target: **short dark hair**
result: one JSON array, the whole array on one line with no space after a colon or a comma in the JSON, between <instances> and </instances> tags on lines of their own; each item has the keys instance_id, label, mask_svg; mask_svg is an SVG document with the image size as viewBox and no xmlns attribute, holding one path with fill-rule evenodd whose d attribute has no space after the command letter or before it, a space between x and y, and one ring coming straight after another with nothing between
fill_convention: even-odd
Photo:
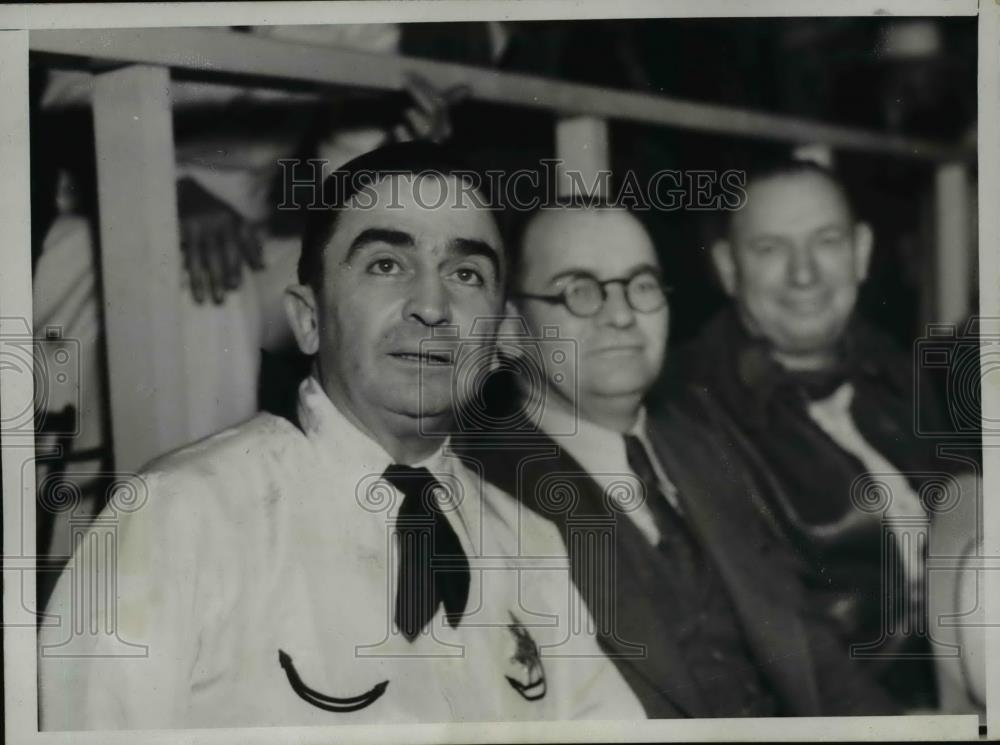
<instances>
[{"instance_id":1,"label":"short dark hair","mask_svg":"<svg viewBox=\"0 0 1000 745\"><path fill-rule=\"evenodd\" d=\"M298 264L298 282L317 288L322 276L324 250L335 232L340 213L361 190L376 183L386 177L397 175L416 175L432 173L474 178L476 174L450 147L423 141L389 143L353 159L329 175L322 184L322 206L308 208L302 237L301 252Z\"/></svg>"}]
</instances>

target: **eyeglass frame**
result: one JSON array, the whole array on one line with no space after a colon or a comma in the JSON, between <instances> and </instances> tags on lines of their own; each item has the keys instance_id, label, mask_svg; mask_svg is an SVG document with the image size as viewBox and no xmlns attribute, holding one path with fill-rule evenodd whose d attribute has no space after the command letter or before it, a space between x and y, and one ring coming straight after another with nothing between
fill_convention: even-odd
<instances>
[{"instance_id":1,"label":"eyeglass frame","mask_svg":"<svg viewBox=\"0 0 1000 745\"><path fill-rule=\"evenodd\" d=\"M581 314L574 311L570 308L567 299L567 295L570 282L558 293L548 295L519 292L512 292L510 297L540 300L552 304L561 304L574 316L582 318L591 318L599 314L606 304L608 297L607 286L611 284L621 284L623 288L624 298L628 306L633 312L647 314L657 312L667 305L667 299L673 288L663 282L659 273L651 267L642 267L628 276L611 278L606 280L600 280L592 274L581 272L575 275L573 279L591 279L598 287L601 293L601 302L592 314ZM648 310L641 310L635 307L629 295L628 286L636 278L644 275L652 276L659 284L663 297L662 303L656 307Z\"/></svg>"}]
</instances>

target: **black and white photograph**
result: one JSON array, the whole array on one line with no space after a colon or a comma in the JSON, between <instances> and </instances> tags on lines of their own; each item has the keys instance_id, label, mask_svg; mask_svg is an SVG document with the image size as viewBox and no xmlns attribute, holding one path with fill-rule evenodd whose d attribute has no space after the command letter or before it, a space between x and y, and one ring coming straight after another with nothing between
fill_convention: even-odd
<instances>
[{"instance_id":1,"label":"black and white photograph","mask_svg":"<svg viewBox=\"0 0 1000 745\"><path fill-rule=\"evenodd\" d=\"M38 5L1 17L0 84L5 94L1 227L7 238L0 282L0 398L3 454L4 726L12 742L516 742L996 739L988 701L997 569L995 423L999 421L1000 241L1000 7L993 3L780 3L622 4L552 2L429 2Z\"/></svg>"}]
</instances>

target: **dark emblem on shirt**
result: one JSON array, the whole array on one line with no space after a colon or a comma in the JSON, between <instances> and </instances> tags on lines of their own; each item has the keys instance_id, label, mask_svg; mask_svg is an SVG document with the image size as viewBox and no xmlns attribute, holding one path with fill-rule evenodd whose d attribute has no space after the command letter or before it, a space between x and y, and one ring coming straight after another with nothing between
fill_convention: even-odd
<instances>
[{"instance_id":1,"label":"dark emblem on shirt","mask_svg":"<svg viewBox=\"0 0 1000 745\"><path fill-rule=\"evenodd\" d=\"M546 693L546 679L538 647L528 631L515 615L511 613L512 623L507 626L513 638L514 651L510 658L508 667L512 673L505 676L512 688L528 701L535 701L543 698Z\"/></svg>"},{"instance_id":2,"label":"dark emblem on shirt","mask_svg":"<svg viewBox=\"0 0 1000 745\"><path fill-rule=\"evenodd\" d=\"M388 685L389 681L379 683L369 690L356 696L343 698L327 696L316 691L307 686L301 679L293 664L291 656L279 649L279 663L284 670L292 688L298 696L312 705L327 711L339 713L349 713L365 708L373 703L383 695Z\"/></svg>"}]
</instances>

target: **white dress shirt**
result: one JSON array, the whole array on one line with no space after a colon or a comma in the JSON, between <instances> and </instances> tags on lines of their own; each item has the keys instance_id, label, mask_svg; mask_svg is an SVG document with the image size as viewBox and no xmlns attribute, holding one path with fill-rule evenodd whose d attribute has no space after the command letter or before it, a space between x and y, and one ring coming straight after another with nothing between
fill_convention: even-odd
<instances>
[{"instance_id":1,"label":"white dress shirt","mask_svg":"<svg viewBox=\"0 0 1000 745\"><path fill-rule=\"evenodd\" d=\"M807 413L839 446L859 460L872 478L887 492L888 502L884 513L890 532L896 534L897 545L903 545L904 522L906 518L926 518L926 513L918 497L914 492L905 476L868 442L857 427L851 414L854 389L850 383L845 383L826 399L810 402ZM915 605L922 591L923 579L924 552L918 546L908 550L901 550L903 572L906 580L915 591L911 598Z\"/></svg>"},{"instance_id":2,"label":"white dress shirt","mask_svg":"<svg viewBox=\"0 0 1000 745\"><path fill-rule=\"evenodd\" d=\"M93 543L78 551L61 578L48 610L59 623L43 626L40 635L41 722L43 729L160 728L402 722L644 718L641 707L612 664L600 652L593 637L572 629L591 627L584 606L571 581L565 549L556 529L477 477L445 446L423 464L445 485L455 512L447 513L471 561L471 584L466 614L456 629L447 624L440 607L427 632L411 643L392 625L397 567L394 522L402 495L381 478L392 457L348 422L311 377L300 387L299 428L267 413L157 461L131 484L139 492L138 506L113 501L86 535L117 542L117 571L104 574ZM279 661L279 650L290 657L303 684L323 695L344 698L362 695L387 681L383 696L354 713L329 712L302 699L293 689ZM526 700L506 678L525 682L543 668L547 692L539 700ZM71 635L70 621L94 620ZM115 579L118 588L98 583L104 575ZM535 656L526 635L541 649Z\"/></svg>"},{"instance_id":3,"label":"white dress shirt","mask_svg":"<svg viewBox=\"0 0 1000 745\"><path fill-rule=\"evenodd\" d=\"M624 511L653 545L658 545L660 534L648 502L644 501L637 507L620 499L628 496L638 483L638 478L628 463L623 434L597 425L576 414L549 405L536 408L535 424L580 464L603 490L622 505ZM657 474L661 491L676 511L680 511L675 488L659 462L646 434L646 410L641 408L635 423L628 433L637 437L643 444Z\"/></svg>"}]
</instances>

